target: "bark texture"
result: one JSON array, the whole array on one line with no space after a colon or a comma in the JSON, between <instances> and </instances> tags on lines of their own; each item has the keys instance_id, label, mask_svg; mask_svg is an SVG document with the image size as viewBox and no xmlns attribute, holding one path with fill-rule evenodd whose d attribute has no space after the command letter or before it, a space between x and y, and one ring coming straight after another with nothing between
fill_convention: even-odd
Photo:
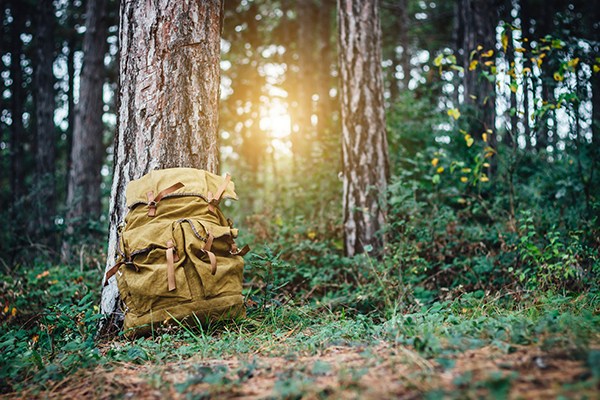
<instances>
[{"instance_id":1,"label":"bark texture","mask_svg":"<svg viewBox=\"0 0 600 400\"><path fill-rule=\"evenodd\" d=\"M187 1L161 0L153 2L134 0L121 3L120 34L120 86L117 129L114 152L115 162L110 204L110 217L107 269L114 265L118 223L122 222L126 213L125 190L128 183L155 169L175 167L192 167L218 173L218 143L219 89L220 77L220 39L222 23L222 2L218 0ZM102 293L101 313L114 313L118 291L116 284L112 278Z\"/></svg>"},{"instance_id":2,"label":"bark texture","mask_svg":"<svg viewBox=\"0 0 600 400\"><path fill-rule=\"evenodd\" d=\"M108 23L106 14L108 0L88 0L86 11L86 31L83 42L84 57L80 77L80 93L74 120L73 141L67 198L68 210L67 217L71 224L80 221L84 217L98 217L102 211L101 198L101 170L105 153L103 142L104 125L102 120L103 110L103 85L105 81L106 73L104 62L104 58L107 48Z\"/></svg>"},{"instance_id":3,"label":"bark texture","mask_svg":"<svg viewBox=\"0 0 600 400\"><path fill-rule=\"evenodd\" d=\"M35 66L36 104L36 139L37 143L36 164L36 179L35 208L38 227L42 232L47 231L54 226L54 218L56 210L56 196L54 176L55 172L55 128L53 117L55 106L54 78L53 70L54 30L54 8L52 0L38 0L36 7L36 62ZM50 242L53 235L43 235Z\"/></svg>"},{"instance_id":4,"label":"bark texture","mask_svg":"<svg viewBox=\"0 0 600 400\"><path fill-rule=\"evenodd\" d=\"M376 0L338 0L338 31L341 103L342 118L344 178L343 185L344 233L344 247L346 256L352 256L363 252L368 245L372 245L374 253L384 247L384 238L377 234L384 222L384 211L382 206L389 176L389 163L383 99L383 80L381 62L381 32L378 6Z\"/></svg>"}]
</instances>

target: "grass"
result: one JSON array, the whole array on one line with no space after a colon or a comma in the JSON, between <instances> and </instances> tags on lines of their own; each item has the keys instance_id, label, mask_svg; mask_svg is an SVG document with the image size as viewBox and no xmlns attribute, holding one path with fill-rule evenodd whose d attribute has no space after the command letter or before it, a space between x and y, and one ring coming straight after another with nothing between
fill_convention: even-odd
<instances>
[{"instance_id":1,"label":"grass","mask_svg":"<svg viewBox=\"0 0 600 400\"><path fill-rule=\"evenodd\" d=\"M73 305L50 308L35 327L25 330L3 325L0 343L0 367L2 391L6 397L73 398L165 397L178 398L227 398L239 396L271 398L392 398L403 396L414 398L535 398L543 397L596 398L600 377L600 330L599 299L588 294L571 297L547 295L522 303L465 295L457 299L384 317L379 313L368 316L345 309L319 311L307 305L270 307L252 312L238 323L193 330L163 328L149 338L94 340L97 315L88 297Z\"/></svg>"}]
</instances>

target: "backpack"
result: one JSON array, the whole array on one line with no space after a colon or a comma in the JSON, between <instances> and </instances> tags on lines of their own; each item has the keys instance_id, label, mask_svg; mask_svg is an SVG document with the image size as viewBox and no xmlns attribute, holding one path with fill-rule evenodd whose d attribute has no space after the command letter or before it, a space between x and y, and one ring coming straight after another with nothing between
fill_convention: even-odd
<instances>
[{"instance_id":1,"label":"backpack","mask_svg":"<svg viewBox=\"0 0 600 400\"><path fill-rule=\"evenodd\" d=\"M229 174L224 178L206 171L190 168L171 168L152 172L127 184L126 201L129 209L124 221L118 228L117 260L115 266L107 272L106 281L116 274L121 307L124 314L124 329L128 335L147 335L168 320L193 324L245 317L245 308L242 294L243 256L249 251L248 245L239 250L234 241L239 231L233 228L233 222L224 216L218 204L223 198L237 200L234 184Z\"/></svg>"}]
</instances>

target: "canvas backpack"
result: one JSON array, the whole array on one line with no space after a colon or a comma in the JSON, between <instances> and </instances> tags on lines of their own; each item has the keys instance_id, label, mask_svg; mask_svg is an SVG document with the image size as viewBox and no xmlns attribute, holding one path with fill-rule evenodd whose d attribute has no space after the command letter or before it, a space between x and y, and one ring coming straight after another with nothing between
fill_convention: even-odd
<instances>
[{"instance_id":1,"label":"canvas backpack","mask_svg":"<svg viewBox=\"0 0 600 400\"><path fill-rule=\"evenodd\" d=\"M211 321L239 318L245 316L245 308L242 296L243 255L249 250L248 245L239 250L234 241L239 231L233 228L233 222L225 217L219 206L221 199L237 200L234 184L229 175L225 178L205 171L191 168L171 168L152 172L127 184L126 201L129 209L124 222L119 227L116 265L107 272L106 283L111 276L116 275L121 307L125 315L123 328L131 335L145 335L156 329L166 321L206 324Z\"/></svg>"}]
</instances>

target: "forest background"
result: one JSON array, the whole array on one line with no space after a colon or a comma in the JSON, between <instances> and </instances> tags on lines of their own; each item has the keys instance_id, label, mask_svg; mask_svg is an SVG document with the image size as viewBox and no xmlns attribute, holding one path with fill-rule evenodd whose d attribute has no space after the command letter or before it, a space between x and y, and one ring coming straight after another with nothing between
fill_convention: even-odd
<instances>
[{"instance_id":1,"label":"forest background","mask_svg":"<svg viewBox=\"0 0 600 400\"><path fill-rule=\"evenodd\" d=\"M597 318L600 235L598 217L600 205L600 5L587 1L380 1L385 105L391 175L382 205L387 219L380 233L386 246L376 255L344 256L342 198L342 156L339 87L336 5L332 0L226 1L221 46L220 173L231 172L241 201L221 204L241 229L240 242L250 244L255 254L247 256L246 292L258 310L284 304L309 305L314 310L342 310L379 320L458 301L499 302L506 308L544 298L584 301L592 319ZM91 326L105 263L118 85L118 0L17 1L2 0L0 154L0 289L2 334L5 339L22 331L24 347L40 331L40 315L65 313L72 304ZM54 303L65 309L46 311Z\"/></svg>"}]
</instances>

